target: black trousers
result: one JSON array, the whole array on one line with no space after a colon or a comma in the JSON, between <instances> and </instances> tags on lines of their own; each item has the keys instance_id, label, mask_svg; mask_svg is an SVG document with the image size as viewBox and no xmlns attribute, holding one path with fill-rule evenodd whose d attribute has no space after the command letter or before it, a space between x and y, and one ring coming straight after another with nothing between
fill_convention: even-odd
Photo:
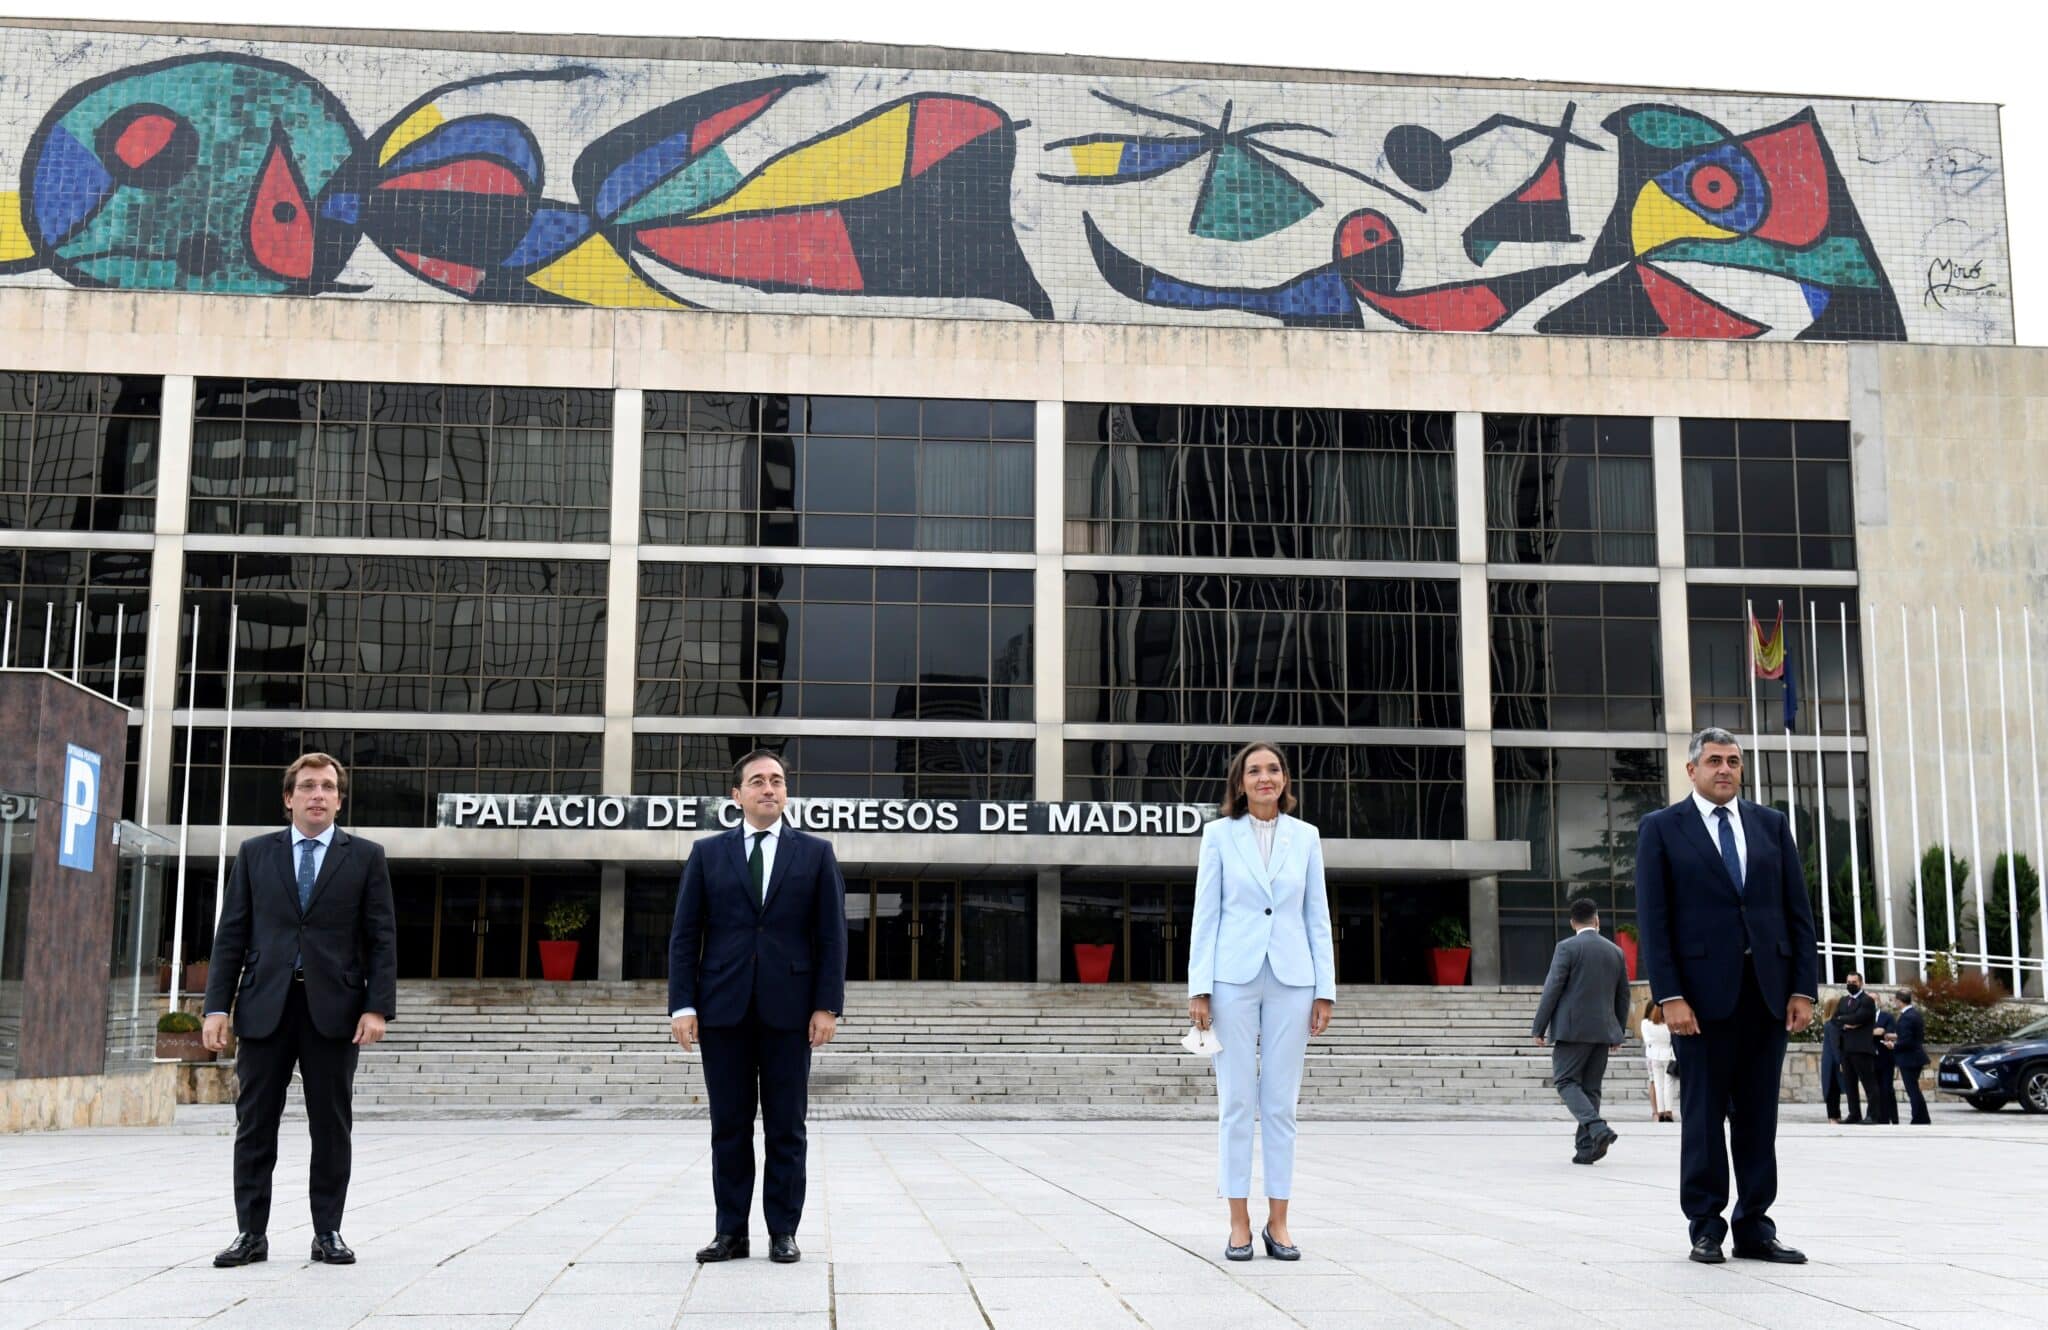
<instances>
[{"instance_id":1,"label":"black trousers","mask_svg":"<svg viewBox=\"0 0 2048 1330\"><path fill-rule=\"evenodd\" d=\"M1899 1123L1898 1104L1895 1086L1896 1065L1888 1050L1874 1058L1874 1075L1871 1104L1872 1120L1885 1124L1895 1125Z\"/></svg>"},{"instance_id":2,"label":"black trousers","mask_svg":"<svg viewBox=\"0 0 2048 1330\"><path fill-rule=\"evenodd\" d=\"M739 1025L701 1028L700 1045L712 1131L712 1164L717 1233L747 1235L756 1171L752 1131L758 1109L765 1138L765 1172L762 1189L762 1213L770 1235L796 1235L806 1195L807 1140L805 1122L811 1051L806 1030L775 1029L762 1024L751 1006Z\"/></svg>"},{"instance_id":3,"label":"black trousers","mask_svg":"<svg viewBox=\"0 0 2048 1330\"><path fill-rule=\"evenodd\" d=\"M1735 1242L1744 1247L1766 1244L1777 1232L1767 1213L1779 1187L1775 1143L1781 1071L1788 1038L1783 1018L1772 1014L1759 991L1753 968L1746 961L1741 995L1734 1013L1715 1021L1701 1020L1698 1035L1673 1037L1681 1078L1681 1206L1689 1221L1692 1240L1722 1241L1732 1226L1722 1213L1728 1206L1730 1161L1732 1155L1737 1200L1731 1220Z\"/></svg>"},{"instance_id":4,"label":"black trousers","mask_svg":"<svg viewBox=\"0 0 2048 1330\"><path fill-rule=\"evenodd\" d=\"M360 1049L348 1038L334 1039L320 1034L309 1017L303 983L292 983L278 1028L264 1039L242 1038L238 1044L236 1070L239 1083L233 1168L235 1200L239 1231L261 1234L268 1230L279 1125L295 1065L301 1074L311 1142L308 1195L315 1233L340 1231L352 1167L352 1087Z\"/></svg>"},{"instance_id":5,"label":"black trousers","mask_svg":"<svg viewBox=\"0 0 2048 1330\"><path fill-rule=\"evenodd\" d=\"M1919 1083L1921 1068L1900 1066L1896 1070L1902 1082L1910 1108L1910 1122L1914 1124L1931 1124L1931 1117ZM1893 1120L1897 1122L1895 1106Z\"/></svg>"},{"instance_id":6,"label":"black trousers","mask_svg":"<svg viewBox=\"0 0 2048 1330\"><path fill-rule=\"evenodd\" d=\"M1865 1120L1864 1099L1868 1100L1871 1121L1881 1121L1875 1066L1875 1055L1871 1053L1843 1053L1842 1059L1846 1073L1845 1077L1848 1106L1846 1122L1857 1123Z\"/></svg>"}]
</instances>

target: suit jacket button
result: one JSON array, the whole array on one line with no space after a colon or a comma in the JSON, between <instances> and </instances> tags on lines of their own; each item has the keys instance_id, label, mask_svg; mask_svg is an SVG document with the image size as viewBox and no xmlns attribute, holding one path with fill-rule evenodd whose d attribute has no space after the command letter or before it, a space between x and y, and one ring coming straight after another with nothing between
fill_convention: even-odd
<instances>
[{"instance_id":1,"label":"suit jacket button","mask_svg":"<svg viewBox=\"0 0 2048 1330\"><path fill-rule=\"evenodd\" d=\"M1270 916L1273 912L1271 908L1267 907L1264 911L1266 915Z\"/></svg>"}]
</instances>

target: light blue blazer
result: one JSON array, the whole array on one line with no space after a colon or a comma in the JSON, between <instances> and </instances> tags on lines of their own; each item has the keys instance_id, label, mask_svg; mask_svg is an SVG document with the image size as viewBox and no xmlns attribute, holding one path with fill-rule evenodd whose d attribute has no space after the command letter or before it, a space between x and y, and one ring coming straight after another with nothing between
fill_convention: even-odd
<instances>
[{"instance_id":1,"label":"light blue blazer","mask_svg":"<svg viewBox=\"0 0 2048 1330\"><path fill-rule=\"evenodd\" d=\"M1202 835L1188 967L1189 996L1212 994L1215 983L1250 983L1258 978L1263 964L1270 963L1277 981L1295 987L1314 986L1314 997L1335 1000L1333 937L1319 833L1315 827L1284 813L1278 819L1270 862L1263 862L1249 816L1209 821Z\"/></svg>"}]
</instances>

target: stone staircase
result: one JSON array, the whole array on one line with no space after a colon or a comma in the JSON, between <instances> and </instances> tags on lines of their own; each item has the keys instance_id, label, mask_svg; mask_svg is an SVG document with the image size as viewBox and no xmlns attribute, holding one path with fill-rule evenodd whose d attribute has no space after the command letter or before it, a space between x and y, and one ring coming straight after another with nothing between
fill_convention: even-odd
<instances>
[{"instance_id":1,"label":"stone staircase","mask_svg":"<svg viewBox=\"0 0 2048 1330\"><path fill-rule=\"evenodd\" d=\"M851 985L837 1040L813 1060L812 1103L887 1109L959 1105L1089 1105L1118 1110L1191 1106L1214 1100L1209 1063L1184 1055L1177 1042L1187 1028L1184 992L1178 985L1104 985L859 983ZM704 1103L699 1062L673 1045L665 1016L665 984L649 983L418 982L401 984L400 1014L383 1045L361 1059L355 1103L366 1108L556 1109L636 1106L674 1108ZM1535 988L1449 989L1377 986L1341 989L1334 1026L1311 1047L1302 1096L1307 1107L1555 1104L1546 1077L1550 1056L1530 1042L1526 1026L1538 995ZM1630 1045L1609 1077L1609 1097L1632 1104L1644 1098L1639 1046Z\"/></svg>"}]
</instances>

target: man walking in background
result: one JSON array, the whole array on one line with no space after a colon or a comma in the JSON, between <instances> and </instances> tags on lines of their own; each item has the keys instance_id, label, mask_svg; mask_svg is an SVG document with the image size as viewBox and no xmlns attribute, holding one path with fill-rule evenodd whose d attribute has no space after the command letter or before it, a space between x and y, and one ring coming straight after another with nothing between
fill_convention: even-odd
<instances>
[{"instance_id":1,"label":"man walking in background","mask_svg":"<svg viewBox=\"0 0 2048 1330\"><path fill-rule=\"evenodd\" d=\"M1925 1048L1925 1019L1910 990L1901 989L1895 994L1899 1007L1896 1032L1893 1037L1893 1056L1910 1108L1910 1124L1931 1125L1928 1107L1920 1086L1921 1071L1929 1061Z\"/></svg>"},{"instance_id":2,"label":"man walking in background","mask_svg":"<svg viewBox=\"0 0 2048 1330\"><path fill-rule=\"evenodd\" d=\"M704 1081L710 1109L716 1225L713 1241L696 1253L700 1263L747 1258L755 1169L753 1129L758 1104L767 1147L761 1203L774 1263L798 1262L796 1236L806 1195L806 1109L811 1053L832 1039L843 1004L846 952L845 885L829 841L802 833L781 820L788 797L786 770L778 754L756 749L734 767L732 797L744 816L740 827L696 842L684 869L670 942L670 1004L673 1037L687 1053L701 1040Z\"/></svg>"},{"instance_id":3,"label":"man walking in background","mask_svg":"<svg viewBox=\"0 0 2048 1330\"><path fill-rule=\"evenodd\" d=\"M1733 1227L1735 1257L1781 1263L1805 1263L1805 1255L1779 1242L1768 1211L1778 1192L1775 1140L1780 1082L1788 1036L1810 1023L1818 986L1817 942L1799 856L1784 814L1739 798L1744 759L1735 735L1710 727L1691 737L1687 770L1694 789L1687 798L1647 816L1639 827L1636 864L1638 923L1652 999L1663 1004L1682 1077L1681 1205L1689 1221L1692 1261L1722 1263L1722 1240ZM1738 1199L1731 1219L1725 1219L1732 1151Z\"/></svg>"},{"instance_id":4,"label":"man walking in background","mask_svg":"<svg viewBox=\"0 0 2048 1330\"><path fill-rule=\"evenodd\" d=\"M1573 1163L1590 1166L1604 1156L1618 1135L1601 1116L1602 1086L1608 1058L1624 1041L1631 996L1624 955L1616 944L1600 935L1596 904L1582 897L1569 907L1573 936L1558 942L1532 1025L1532 1034L1540 1047L1548 1040L1553 1046L1553 1085L1577 1122Z\"/></svg>"}]
</instances>

